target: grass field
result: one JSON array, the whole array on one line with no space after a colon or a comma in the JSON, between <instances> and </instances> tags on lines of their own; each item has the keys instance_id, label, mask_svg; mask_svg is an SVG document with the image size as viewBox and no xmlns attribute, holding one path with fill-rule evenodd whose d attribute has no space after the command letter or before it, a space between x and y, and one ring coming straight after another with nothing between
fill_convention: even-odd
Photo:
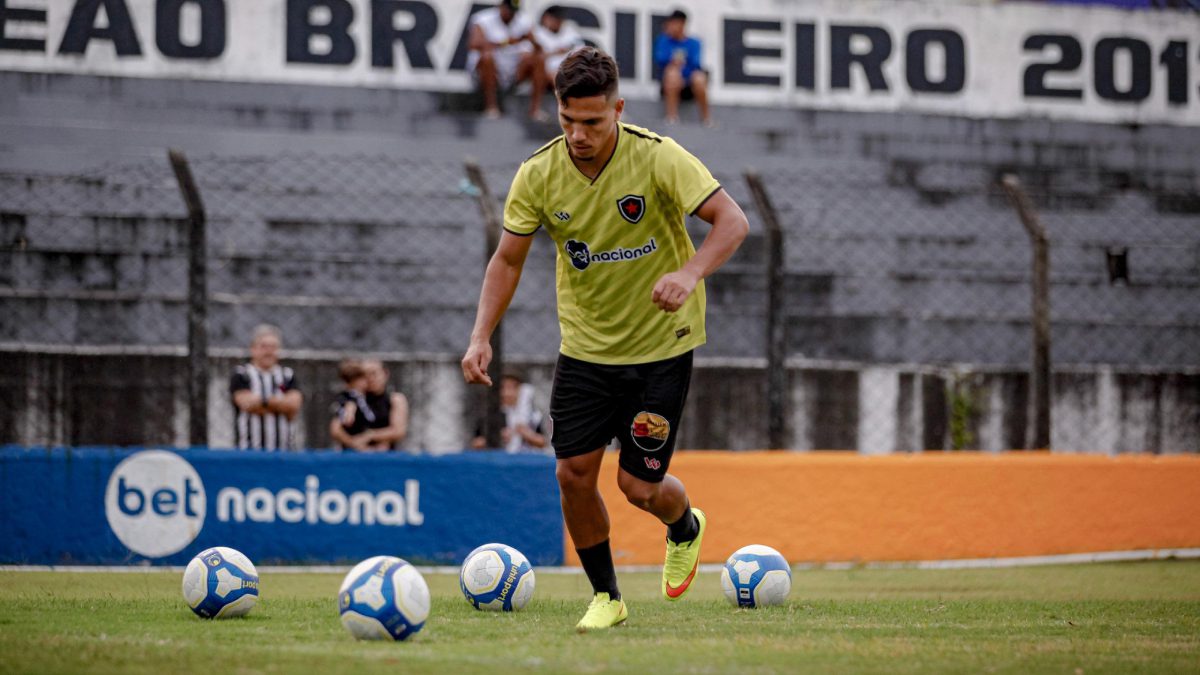
<instances>
[{"instance_id":1,"label":"grass field","mask_svg":"<svg viewBox=\"0 0 1200 675\"><path fill-rule=\"evenodd\" d=\"M125 573L0 572L0 672L248 673L253 672L736 672L1046 672L1057 673L1200 672L1200 562L1149 562L982 570L821 570L796 572L788 605L756 611L734 609L722 598L716 574L704 575L688 599L673 605L660 599L656 574L623 574L621 583L632 613L627 625L602 634L576 635L572 629L589 595L583 575L540 574L534 600L524 612L506 615L474 611L462 598L452 575L427 575L434 597L432 615L424 630L408 643L355 643L340 625L335 600L339 574L263 574L260 605L245 619L214 622L199 620L183 605L179 572Z\"/></svg>"}]
</instances>

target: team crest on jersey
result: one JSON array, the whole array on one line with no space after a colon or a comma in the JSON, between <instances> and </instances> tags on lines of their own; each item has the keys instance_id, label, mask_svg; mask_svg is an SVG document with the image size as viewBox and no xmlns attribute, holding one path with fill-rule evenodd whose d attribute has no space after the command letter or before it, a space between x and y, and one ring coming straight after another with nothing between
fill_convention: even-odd
<instances>
[{"instance_id":1,"label":"team crest on jersey","mask_svg":"<svg viewBox=\"0 0 1200 675\"><path fill-rule=\"evenodd\" d=\"M630 194L623 197L617 201L618 210L623 218L627 221L634 224L638 223L644 215L646 206L644 197L640 195L634 195Z\"/></svg>"}]
</instances>

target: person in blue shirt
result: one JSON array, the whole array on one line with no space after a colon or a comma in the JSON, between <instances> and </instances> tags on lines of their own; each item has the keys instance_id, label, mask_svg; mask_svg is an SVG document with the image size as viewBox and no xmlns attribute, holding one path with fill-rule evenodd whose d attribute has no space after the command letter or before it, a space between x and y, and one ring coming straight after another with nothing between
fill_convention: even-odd
<instances>
[{"instance_id":1,"label":"person in blue shirt","mask_svg":"<svg viewBox=\"0 0 1200 675\"><path fill-rule=\"evenodd\" d=\"M699 110L701 122L710 127L712 123L709 111L707 91L707 73L702 66L702 46L699 39L686 35L687 13L676 9L663 24L663 31L656 39L653 57L656 67L661 69L661 89L665 110L665 121L669 124L679 123L678 108L681 100L695 100Z\"/></svg>"}]
</instances>

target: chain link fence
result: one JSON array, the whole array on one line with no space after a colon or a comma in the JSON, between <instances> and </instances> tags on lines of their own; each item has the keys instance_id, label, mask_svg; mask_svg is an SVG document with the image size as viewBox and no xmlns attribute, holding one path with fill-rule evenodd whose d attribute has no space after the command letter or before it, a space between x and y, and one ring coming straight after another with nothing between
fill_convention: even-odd
<instances>
[{"instance_id":1,"label":"chain link fence","mask_svg":"<svg viewBox=\"0 0 1200 675\"><path fill-rule=\"evenodd\" d=\"M1035 446L1030 392L1032 244L994 174L972 167L921 169L877 162L843 160L763 174L763 183L782 228L781 298L775 319L782 327L783 401L778 441L768 433L768 335L768 248L759 211L739 167L715 167L719 180L751 216L751 236L731 261L708 281L709 345L702 350L683 431L682 447L848 449L877 453L946 449L996 450ZM474 185L459 162L413 162L385 156L192 157L191 166L207 215L208 428L210 445L231 444L228 370L244 358L253 327L268 322L282 329L286 362L296 369L306 396L300 442L307 447L327 447L328 407L337 389L336 362L345 356L381 356L413 406L408 449L443 451L464 447L478 424L480 401L462 385L457 363L471 328L488 245ZM80 176L0 175L0 442L31 444L187 444L188 213L165 157ZM1131 185L1084 189L1029 172L1021 176L1049 240L1052 449L1106 452L1176 452L1200 449L1200 236L1197 204ZM504 359L525 369L545 410L558 337L554 296L554 245L539 233L503 327ZM482 167L499 207L516 166ZM708 227L692 218L688 227L698 246Z\"/></svg>"}]
</instances>

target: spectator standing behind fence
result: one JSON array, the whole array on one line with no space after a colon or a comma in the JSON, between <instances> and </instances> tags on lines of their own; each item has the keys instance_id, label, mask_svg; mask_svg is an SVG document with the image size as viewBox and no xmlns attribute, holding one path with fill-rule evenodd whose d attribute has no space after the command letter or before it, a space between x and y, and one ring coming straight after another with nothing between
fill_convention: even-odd
<instances>
[{"instance_id":1,"label":"spectator standing behind fence","mask_svg":"<svg viewBox=\"0 0 1200 675\"><path fill-rule=\"evenodd\" d=\"M663 24L662 32L656 39L653 55L655 66L661 69L661 92L664 102L666 123L674 124L679 122L678 109L681 100L695 100L699 110L701 122L706 126L712 126L708 103L707 86L707 73L702 66L702 45L699 39L686 35L687 14L681 10L675 10Z\"/></svg>"},{"instance_id":2,"label":"spectator standing behind fence","mask_svg":"<svg viewBox=\"0 0 1200 675\"><path fill-rule=\"evenodd\" d=\"M537 121L548 118L540 106L542 94L546 86L544 69L532 39L532 24L527 15L520 13L520 0L502 0L497 6L475 13L471 18L467 69L475 75L485 102L485 116L494 119L500 117L498 98L500 88L508 89L521 82L532 80L532 88L529 115Z\"/></svg>"},{"instance_id":3,"label":"spectator standing behind fence","mask_svg":"<svg viewBox=\"0 0 1200 675\"><path fill-rule=\"evenodd\" d=\"M570 51L586 44L575 26L565 23L563 7L552 5L543 11L539 25L533 29L534 40L542 52L546 80L545 85L548 89L553 86L553 80L560 65Z\"/></svg>"},{"instance_id":4,"label":"spectator standing behind fence","mask_svg":"<svg viewBox=\"0 0 1200 675\"><path fill-rule=\"evenodd\" d=\"M331 436L342 448L364 452L384 452L396 449L407 435L408 421L408 401L404 395L390 389L388 385L390 374L381 361L372 359L359 362L347 361L340 366L339 373L347 389L338 395L330 428Z\"/></svg>"},{"instance_id":5,"label":"spectator standing behind fence","mask_svg":"<svg viewBox=\"0 0 1200 675\"><path fill-rule=\"evenodd\" d=\"M263 450L294 450L294 432L295 420L303 402L303 397L292 369L279 365L279 352L282 346L281 334L278 328L264 324L255 328L250 346L250 361L236 367L231 377L230 389L234 412L236 446L240 449Z\"/></svg>"},{"instance_id":6,"label":"spectator standing behind fence","mask_svg":"<svg viewBox=\"0 0 1200 675\"><path fill-rule=\"evenodd\" d=\"M500 391L501 409L505 419L505 426L501 431L501 439L507 453L534 452L544 452L547 448L547 417L535 405L536 389L525 381L523 376L515 370L502 375ZM475 449L482 449L486 447L486 441L482 434L482 430L477 429L477 434L470 445Z\"/></svg>"}]
</instances>

